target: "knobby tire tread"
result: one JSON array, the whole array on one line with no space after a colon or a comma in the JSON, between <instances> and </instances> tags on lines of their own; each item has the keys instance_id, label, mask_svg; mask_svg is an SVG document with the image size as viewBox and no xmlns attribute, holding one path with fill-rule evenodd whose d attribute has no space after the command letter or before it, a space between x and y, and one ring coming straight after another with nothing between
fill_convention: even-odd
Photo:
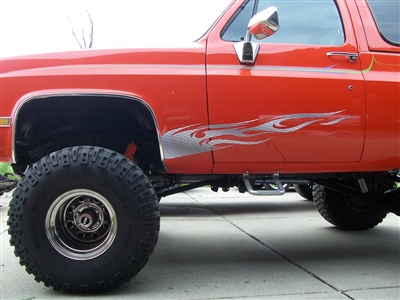
<instances>
[{"instance_id":1,"label":"knobby tire tread","mask_svg":"<svg viewBox=\"0 0 400 300\"><path fill-rule=\"evenodd\" d=\"M156 245L160 223L160 216L158 208L158 199L150 182L145 175L139 168L124 157L116 152L106 149L88 146L81 146L61 150L46 156L29 168L23 179L19 182L9 206L7 223L9 227L8 232L10 236L10 244L15 248L14 253L19 259L20 265L25 266L27 273L34 275L36 281L41 282L46 286L58 291L78 293L89 293L104 292L116 288L122 284L127 282L139 272L147 262ZM28 200L26 194L48 176L62 168L68 168L72 162L79 161L79 165L96 164L98 168L107 169L113 172L118 179L125 182L130 190L138 198L138 209L143 218L141 230L145 231L145 238L137 243L137 253L130 258L127 266L122 270L114 274L112 279L103 280L96 283L85 283L74 285L67 281L61 281L49 275L44 274L39 266L31 259L26 247L26 240L21 229L24 221L24 209Z\"/></svg>"}]
</instances>

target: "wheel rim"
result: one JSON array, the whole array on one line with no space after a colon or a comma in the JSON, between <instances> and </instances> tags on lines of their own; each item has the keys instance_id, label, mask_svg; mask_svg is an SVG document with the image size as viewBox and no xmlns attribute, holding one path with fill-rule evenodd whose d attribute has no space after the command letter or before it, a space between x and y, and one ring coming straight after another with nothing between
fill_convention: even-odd
<instances>
[{"instance_id":1,"label":"wheel rim","mask_svg":"<svg viewBox=\"0 0 400 300\"><path fill-rule=\"evenodd\" d=\"M116 238L117 230L117 218L114 209L108 200L101 195L93 191L84 189L77 189L65 193L58 197L52 204L46 216L45 227L47 238L55 250L65 257L76 260L85 260L92 259L101 255L108 250Z\"/></svg>"},{"instance_id":2,"label":"wheel rim","mask_svg":"<svg viewBox=\"0 0 400 300\"><path fill-rule=\"evenodd\" d=\"M365 211L371 209L372 206L373 208L373 203L365 202L367 201L358 198L345 196L345 199L348 206L357 211Z\"/></svg>"}]
</instances>

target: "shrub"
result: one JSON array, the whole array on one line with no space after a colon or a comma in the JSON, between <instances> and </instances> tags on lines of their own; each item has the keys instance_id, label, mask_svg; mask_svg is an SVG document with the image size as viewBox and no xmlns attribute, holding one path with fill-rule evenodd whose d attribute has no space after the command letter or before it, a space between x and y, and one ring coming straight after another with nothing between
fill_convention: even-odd
<instances>
[{"instance_id":1,"label":"shrub","mask_svg":"<svg viewBox=\"0 0 400 300\"><path fill-rule=\"evenodd\" d=\"M6 173L13 173L13 170L10 164L4 163L0 163L0 174L4 175Z\"/></svg>"}]
</instances>

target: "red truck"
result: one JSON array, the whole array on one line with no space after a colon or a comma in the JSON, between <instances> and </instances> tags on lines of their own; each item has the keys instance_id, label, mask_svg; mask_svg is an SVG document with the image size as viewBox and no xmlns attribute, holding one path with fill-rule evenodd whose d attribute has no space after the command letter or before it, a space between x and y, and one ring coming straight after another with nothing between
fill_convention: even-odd
<instances>
[{"instance_id":1,"label":"red truck","mask_svg":"<svg viewBox=\"0 0 400 300\"><path fill-rule=\"evenodd\" d=\"M201 38L184 47L77 51L2 59L1 64L0 161L12 163L15 172L22 177L13 194L8 213L10 241L27 272L54 289L77 293L106 291L125 283L143 268L156 245L160 223L158 203L162 197L207 185L215 191L237 187L239 191L259 195L280 195L285 193L282 183L300 184L311 193L318 210L327 221L344 230L361 230L375 227L389 213L400 214L399 170L400 142L400 70L399 1L350 0L292 1L265 0L234 0ZM278 187L275 191L265 187L272 183ZM0 187L9 187L4 179Z\"/></svg>"}]
</instances>

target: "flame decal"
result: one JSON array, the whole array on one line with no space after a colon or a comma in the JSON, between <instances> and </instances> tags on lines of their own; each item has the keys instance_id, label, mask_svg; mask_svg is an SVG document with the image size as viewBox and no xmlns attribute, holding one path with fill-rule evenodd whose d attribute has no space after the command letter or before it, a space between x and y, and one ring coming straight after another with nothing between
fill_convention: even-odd
<instances>
[{"instance_id":1,"label":"flame decal","mask_svg":"<svg viewBox=\"0 0 400 300\"><path fill-rule=\"evenodd\" d=\"M331 126L352 117L350 116L339 117L335 116L345 111L340 111L325 113L315 113L293 114L277 117L265 122L263 118L237 123L213 125L205 125L195 124L179 128L169 131L162 135L162 140L164 151L164 155L166 159L172 159L210 151L222 149L236 145L254 145L264 143L271 139L271 133L288 133L296 131L315 123L319 122L321 126ZM293 126L289 126L282 123L290 121L298 124Z\"/></svg>"}]
</instances>

